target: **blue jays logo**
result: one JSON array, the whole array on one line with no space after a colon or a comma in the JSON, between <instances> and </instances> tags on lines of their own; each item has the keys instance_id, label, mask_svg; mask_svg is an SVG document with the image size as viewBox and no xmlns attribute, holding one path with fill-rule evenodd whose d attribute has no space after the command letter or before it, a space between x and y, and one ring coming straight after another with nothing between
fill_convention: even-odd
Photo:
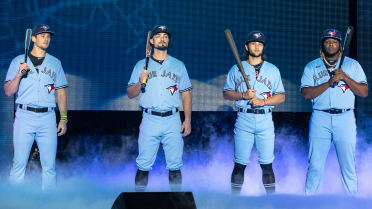
<instances>
[{"instance_id":1,"label":"blue jays logo","mask_svg":"<svg viewBox=\"0 0 372 209\"><path fill-rule=\"evenodd\" d=\"M256 39L260 38L262 36L261 33L256 33L252 35L255 36Z\"/></svg>"},{"instance_id":2,"label":"blue jays logo","mask_svg":"<svg viewBox=\"0 0 372 209\"><path fill-rule=\"evenodd\" d=\"M49 93L55 89L54 83L51 84L44 85L44 88L45 86L48 90L48 94Z\"/></svg>"},{"instance_id":3,"label":"blue jays logo","mask_svg":"<svg viewBox=\"0 0 372 209\"><path fill-rule=\"evenodd\" d=\"M336 31L329 31L328 34L332 36L335 36L336 35Z\"/></svg>"},{"instance_id":4,"label":"blue jays logo","mask_svg":"<svg viewBox=\"0 0 372 209\"><path fill-rule=\"evenodd\" d=\"M172 85L174 86L170 86L167 88L166 89L170 91L172 95L178 90L177 85Z\"/></svg>"},{"instance_id":5,"label":"blue jays logo","mask_svg":"<svg viewBox=\"0 0 372 209\"><path fill-rule=\"evenodd\" d=\"M272 95L270 91L266 92L264 92L260 94L260 95L264 97L264 99L267 99L272 97Z\"/></svg>"},{"instance_id":6,"label":"blue jays logo","mask_svg":"<svg viewBox=\"0 0 372 209\"><path fill-rule=\"evenodd\" d=\"M336 87L342 88L341 89L343 92L344 94L349 88L350 87L346 84L340 84Z\"/></svg>"},{"instance_id":7,"label":"blue jays logo","mask_svg":"<svg viewBox=\"0 0 372 209\"><path fill-rule=\"evenodd\" d=\"M162 31L166 30L166 26L159 26L159 27Z\"/></svg>"},{"instance_id":8,"label":"blue jays logo","mask_svg":"<svg viewBox=\"0 0 372 209\"><path fill-rule=\"evenodd\" d=\"M49 26L47 25L45 25L41 27L45 30L48 30L49 28Z\"/></svg>"}]
</instances>

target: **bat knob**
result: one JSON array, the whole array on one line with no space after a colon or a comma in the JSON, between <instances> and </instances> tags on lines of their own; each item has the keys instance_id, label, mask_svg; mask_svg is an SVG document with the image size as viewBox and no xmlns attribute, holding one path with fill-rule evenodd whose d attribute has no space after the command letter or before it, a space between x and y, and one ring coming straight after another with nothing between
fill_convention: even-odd
<instances>
[{"instance_id":1,"label":"bat knob","mask_svg":"<svg viewBox=\"0 0 372 209\"><path fill-rule=\"evenodd\" d=\"M141 86L141 92L144 93L145 93L146 89L145 91L146 85L146 83L142 83Z\"/></svg>"}]
</instances>

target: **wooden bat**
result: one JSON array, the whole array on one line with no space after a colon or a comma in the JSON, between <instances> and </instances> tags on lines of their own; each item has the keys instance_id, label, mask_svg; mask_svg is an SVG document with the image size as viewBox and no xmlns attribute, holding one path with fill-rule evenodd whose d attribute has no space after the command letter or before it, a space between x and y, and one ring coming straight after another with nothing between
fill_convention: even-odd
<instances>
[{"instance_id":1,"label":"wooden bat","mask_svg":"<svg viewBox=\"0 0 372 209\"><path fill-rule=\"evenodd\" d=\"M30 44L32 31L29 27L26 31L25 44L25 54L24 63L27 63L27 58ZM23 69L22 72L23 76L24 75L26 74L28 70Z\"/></svg>"},{"instance_id":2,"label":"wooden bat","mask_svg":"<svg viewBox=\"0 0 372 209\"><path fill-rule=\"evenodd\" d=\"M225 29L224 32L225 32L225 36L233 53L235 60L236 58L237 65L243 77L248 90L251 89L250 84L249 84L247 75L246 75L240 59L236 45L232 35L230 29Z\"/></svg>"},{"instance_id":3,"label":"wooden bat","mask_svg":"<svg viewBox=\"0 0 372 209\"><path fill-rule=\"evenodd\" d=\"M354 29L352 26L348 26L344 40L344 42L342 48L342 53L339 65L339 68L341 68L345 57L345 51L349 48L353 33ZM338 82L334 82L336 83L333 83L332 88L333 88L338 85ZM333 72L332 72L333 74L335 73Z\"/></svg>"},{"instance_id":4,"label":"wooden bat","mask_svg":"<svg viewBox=\"0 0 372 209\"><path fill-rule=\"evenodd\" d=\"M147 71L148 67L149 59L151 52L152 48L150 43L151 31L148 31L147 37L146 48L146 58L145 63L144 72L149 72ZM141 86L141 90L143 94L145 91L147 80L147 78L144 78L142 81Z\"/></svg>"}]
</instances>

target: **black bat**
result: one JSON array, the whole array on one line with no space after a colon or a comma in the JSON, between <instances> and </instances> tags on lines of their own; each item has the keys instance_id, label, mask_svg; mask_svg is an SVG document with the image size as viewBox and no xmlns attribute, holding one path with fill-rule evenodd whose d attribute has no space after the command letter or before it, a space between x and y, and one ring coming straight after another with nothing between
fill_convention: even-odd
<instances>
[{"instance_id":1,"label":"black bat","mask_svg":"<svg viewBox=\"0 0 372 209\"><path fill-rule=\"evenodd\" d=\"M248 90L251 89L250 85L248 81L247 75L246 75L240 59L236 45L232 35L230 29L225 29L224 32L225 32L225 36L233 53L234 57L236 60L239 70L243 77Z\"/></svg>"},{"instance_id":2,"label":"black bat","mask_svg":"<svg viewBox=\"0 0 372 209\"><path fill-rule=\"evenodd\" d=\"M344 42L342 48L342 53L339 65L339 68L341 68L344 61L345 55L347 53L345 53L348 48L349 48L350 44L354 29L352 26L348 26L344 40ZM338 85L338 82L336 82L331 86L334 87ZM333 73L334 75L334 72Z\"/></svg>"},{"instance_id":3,"label":"black bat","mask_svg":"<svg viewBox=\"0 0 372 209\"><path fill-rule=\"evenodd\" d=\"M152 50L150 42L151 31L148 31L146 46L146 59L145 63L144 72L147 72L148 67L149 59L151 52L151 48ZM143 94L145 91L147 80L146 78L141 81L141 90Z\"/></svg>"},{"instance_id":4,"label":"black bat","mask_svg":"<svg viewBox=\"0 0 372 209\"><path fill-rule=\"evenodd\" d=\"M30 44L32 31L29 27L26 31L25 44L25 54L24 63L27 63L27 58ZM28 70L30 69L25 70L24 68L22 71L21 71L23 75L26 75Z\"/></svg>"}]
</instances>

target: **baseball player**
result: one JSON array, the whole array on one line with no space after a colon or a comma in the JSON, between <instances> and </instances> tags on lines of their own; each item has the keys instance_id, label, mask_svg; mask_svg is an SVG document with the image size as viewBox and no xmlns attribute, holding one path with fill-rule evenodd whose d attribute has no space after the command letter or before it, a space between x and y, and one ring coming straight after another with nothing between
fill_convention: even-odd
<instances>
[{"instance_id":1,"label":"baseball player","mask_svg":"<svg viewBox=\"0 0 372 209\"><path fill-rule=\"evenodd\" d=\"M233 194L239 194L241 190L244 180L244 171L249 161L252 147L255 144L258 151L259 162L262 169L262 179L265 189L268 194L275 192L275 179L272 167L272 163L274 159L274 128L271 111L273 107L285 101L285 93L279 70L272 64L264 60L265 37L263 33L259 31L254 31L249 34L248 40L245 43L245 47L242 64L246 75L252 89L248 89L245 83L242 75L236 65L231 68L227 76L223 94L225 99L234 100L238 111L237 118L234 129L235 147L235 154L234 158L235 164L231 178L231 186Z\"/></svg>"},{"instance_id":2,"label":"baseball player","mask_svg":"<svg viewBox=\"0 0 372 209\"><path fill-rule=\"evenodd\" d=\"M324 166L332 141L335 147L342 175L343 186L348 193L355 193L357 190L357 178L355 168L356 122L355 124L354 107L355 95L362 97L368 97L368 87L366 77L361 66L356 60L346 57L342 66L339 66L340 58L342 52L340 47L342 39L340 32L334 29L328 29L323 32L321 40L321 57L309 62L306 66L301 81L301 90L302 96L306 99L311 99L313 111L310 122L309 140L310 144L309 153L309 164L306 181L306 193L311 194L318 193L320 189L320 185L322 178ZM330 75L333 70L334 76Z\"/></svg>"},{"instance_id":3,"label":"baseball player","mask_svg":"<svg viewBox=\"0 0 372 209\"><path fill-rule=\"evenodd\" d=\"M14 157L9 179L11 183L16 184L20 183L24 180L25 171L31 148L35 139L39 148L42 171L42 190L54 188L56 184L56 178L55 163L57 144L57 136L65 134L67 127L67 100L65 88L68 86L62 66L59 60L46 52L51 40L51 38L54 34L47 25L39 25L34 28L32 35L33 48L27 59L27 63L24 63L24 55L17 56L12 60L6 76L4 87L7 96L11 96L16 93L16 103L17 107L14 125L13 141L14 145ZM57 127L56 120L56 116L54 111L57 101L61 115L61 119ZM22 70L26 70L26 74L22 74Z\"/></svg>"},{"instance_id":4,"label":"baseball player","mask_svg":"<svg viewBox=\"0 0 372 209\"><path fill-rule=\"evenodd\" d=\"M179 190L182 182L181 172L183 148L183 141L182 136L186 136L190 134L191 130L191 91L192 87L184 64L179 60L169 55L167 52L171 38L171 34L166 26L157 26L151 31L150 42L154 49L154 52L149 61L148 66L148 72L144 72L145 59L139 61L135 66L128 84L127 91L129 98L133 98L139 95L141 91L141 82L146 78L148 79L145 92L141 94L140 105L143 111L143 118L140 126L139 141L138 139L139 153L136 162L138 168L135 179L135 187L136 191L144 191L148 183L148 174L151 169L156 157L159 146L161 143L164 149L169 178L170 186L172 190ZM181 103L181 98L185 115L185 119L182 125L178 108Z\"/></svg>"}]
</instances>

